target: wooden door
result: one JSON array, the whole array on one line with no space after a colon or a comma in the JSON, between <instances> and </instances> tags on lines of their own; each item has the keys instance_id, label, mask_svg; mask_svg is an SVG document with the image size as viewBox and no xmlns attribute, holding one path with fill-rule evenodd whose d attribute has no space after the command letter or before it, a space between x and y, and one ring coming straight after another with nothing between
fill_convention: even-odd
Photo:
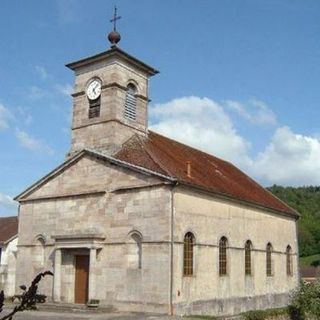
<instances>
[{"instance_id":1,"label":"wooden door","mask_svg":"<svg viewBox=\"0 0 320 320\"><path fill-rule=\"evenodd\" d=\"M78 255L76 256L75 257L75 292L74 297L75 295L75 303L82 304L83 304L87 303L88 299L89 269L89 256L83 255Z\"/></svg>"}]
</instances>

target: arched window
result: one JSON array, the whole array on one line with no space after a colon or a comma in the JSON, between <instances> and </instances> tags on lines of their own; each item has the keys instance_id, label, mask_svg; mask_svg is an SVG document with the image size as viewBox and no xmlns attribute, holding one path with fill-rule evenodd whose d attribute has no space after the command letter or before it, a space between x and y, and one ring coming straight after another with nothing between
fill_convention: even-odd
<instances>
[{"instance_id":1,"label":"arched window","mask_svg":"<svg viewBox=\"0 0 320 320\"><path fill-rule=\"evenodd\" d=\"M142 238L140 234L136 232L134 232L130 235L128 243L128 267L131 269L141 269L142 265Z\"/></svg>"},{"instance_id":2,"label":"arched window","mask_svg":"<svg viewBox=\"0 0 320 320\"><path fill-rule=\"evenodd\" d=\"M194 262L193 257L194 251L193 249L195 240L194 236L191 232L187 232L184 238L184 253L183 268L183 272L184 276L192 276L193 274L193 264Z\"/></svg>"},{"instance_id":3,"label":"arched window","mask_svg":"<svg viewBox=\"0 0 320 320\"><path fill-rule=\"evenodd\" d=\"M245 275L252 275L251 257L252 244L250 240L247 240L245 244Z\"/></svg>"},{"instance_id":4,"label":"arched window","mask_svg":"<svg viewBox=\"0 0 320 320\"><path fill-rule=\"evenodd\" d=\"M292 276L293 275L292 264L292 250L290 245L288 245L286 249L286 266L287 274L288 276Z\"/></svg>"},{"instance_id":5,"label":"arched window","mask_svg":"<svg viewBox=\"0 0 320 320\"><path fill-rule=\"evenodd\" d=\"M272 276L272 249L273 251L271 243L268 243L266 249L266 275L268 276Z\"/></svg>"},{"instance_id":6,"label":"arched window","mask_svg":"<svg viewBox=\"0 0 320 320\"><path fill-rule=\"evenodd\" d=\"M227 239L226 237L222 237L219 242L219 275L227 275Z\"/></svg>"},{"instance_id":7,"label":"arched window","mask_svg":"<svg viewBox=\"0 0 320 320\"><path fill-rule=\"evenodd\" d=\"M124 117L130 120L136 120L136 94L137 90L135 86L134 85L130 83L127 87L126 100L125 99Z\"/></svg>"},{"instance_id":8,"label":"arched window","mask_svg":"<svg viewBox=\"0 0 320 320\"><path fill-rule=\"evenodd\" d=\"M41 237L39 237L35 242L35 244L33 252L33 260L36 264L37 267L43 266L44 265L45 257L45 242L43 238Z\"/></svg>"}]
</instances>

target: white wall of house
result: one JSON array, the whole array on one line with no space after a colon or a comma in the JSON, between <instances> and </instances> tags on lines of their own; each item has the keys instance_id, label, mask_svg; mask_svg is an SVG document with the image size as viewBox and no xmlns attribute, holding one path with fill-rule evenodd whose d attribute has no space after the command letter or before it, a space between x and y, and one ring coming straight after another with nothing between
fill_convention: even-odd
<instances>
[{"instance_id":1,"label":"white wall of house","mask_svg":"<svg viewBox=\"0 0 320 320\"><path fill-rule=\"evenodd\" d=\"M17 236L10 241L6 244L2 246L0 265L0 289L4 291L6 297L14 296L15 292L15 284L16 262L16 258L18 238Z\"/></svg>"}]
</instances>

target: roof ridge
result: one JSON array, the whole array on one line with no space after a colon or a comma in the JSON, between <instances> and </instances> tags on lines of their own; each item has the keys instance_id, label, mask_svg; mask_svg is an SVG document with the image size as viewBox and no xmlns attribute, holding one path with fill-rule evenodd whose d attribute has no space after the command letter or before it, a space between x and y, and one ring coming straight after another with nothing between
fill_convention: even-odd
<instances>
[{"instance_id":1,"label":"roof ridge","mask_svg":"<svg viewBox=\"0 0 320 320\"><path fill-rule=\"evenodd\" d=\"M169 174L166 169L161 166L154 158L150 153L150 152L145 146L142 140L142 136L136 133L134 135L127 140L126 141L122 146L123 147L127 144L128 144L133 140L137 141L141 148L146 152L149 157L154 163L154 164L158 166L160 170L162 170L164 173ZM118 152L112 156L116 159ZM118 151L121 152L121 151L122 150Z\"/></svg>"},{"instance_id":2,"label":"roof ridge","mask_svg":"<svg viewBox=\"0 0 320 320\"><path fill-rule=\"evenodd\" d=\"M152 160L153 162L159 166L161 170L163 170L167 174L172 177L176 177L169 171L171 170L168 170L154 154L145 144L143 144L140 137L138 137L140 143L142 148L146 151L148 155Z\"/></svg>"}]
</instances>

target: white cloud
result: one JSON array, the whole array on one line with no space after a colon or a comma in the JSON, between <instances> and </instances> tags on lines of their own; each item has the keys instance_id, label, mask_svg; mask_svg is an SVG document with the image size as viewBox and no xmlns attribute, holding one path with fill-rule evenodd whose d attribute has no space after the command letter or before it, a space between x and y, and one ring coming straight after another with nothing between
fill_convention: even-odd
<instances>
[{"instance_id":1,"label":"white cloud","mask_svg":"<svg viewBox=\"0 0 320 320\"><path fill-rule=\"evenodd\" d=\"M295 133L288 127L284 126L276 129L274 135L266 146L260 146L262 151L255 156L249 156L250 142L243 137L236 131L235 126L227 112L228 108L223 109L222 105L207 98L191 97L184 97L162 104L157 104L150 108L152 122L151 129L172 138L232 162L255 179L264 185L280 184L285 185L320 185L320 138L307 136ZM274 124L275 117L262 117L251 118L266 124ZM242 106L238 102L233 101L234 106ZM265 110L263 102L255 102L262 105L261 109Z\"/></svg>"},{"instance_id":2,"label":"white cloud","mask_svg":"<svg viewBox=\"0 0 320 320\"><path fill-rule=\"evenodd\" d=\"M53 154L53 150L43 142L37 139L32 137L27 133L18 129L16 129L15 135L18 140L23 147L30 150L35 151L41 152L46 154L51 155Z\"/></svg>"},{"instance_id":3,"label":"white cloud","mask_svg":"<svg viewBox=\"0 0 320 320\"><path fill-rule=\"evenodd\" d=\"M32 86L29 90L28 97L33 100L37 100L42 98L46 96L46 91L43 89L37 86Z\"/></svg>"},{"instance_id":4,"label":"white cloud","mask_svg":"<svg viewBox=\"0 0 320 320\"><path fill-rule=\"evenodd\" d=\"M13 200L10 196L6 195L7 194L0 193L0 216L10 215L18 213L17 212L17 202Z\"/></svg>"},{"instance_id":5,"label":"white cloud","mask_svg":"<svg viewBox=\"0 0 320 320\"><path fill-rule=\"evenodd\" d=\"M277 129L269 144L267 146L263 152L262 152L256 157L252 171L255 176L271 184L275 183L285 185L320 185L320 139L293 133L289 127L282 127Z\"/></svg>"},{"instance_id":6,"label":"white cloud","mask_svg":"<svg viewBox=\"0 0 320 320\"><path fill-rule=\"evenodd\" d=\"M38 73L41 78L42 79L44 80L48 78L48 73L46 69L44 67L40 66L36 65L38 66L35 66L35 69L37 73Z\"/></svg>"},{"instance_id":7,"label":"white cloud","mask_svg":"<svg viewBox=\"0 0 320 320\"><path fill-rule=\"evenodd\" d=\"M79 11L78 4L76 0L59 0L57 1L58 9L58 19L61 24L68 24L73 23L79 21Z\"/></svg>"},{"instance_id":8,"label":"white cloud","mask_svg":"<svg viewBox=\"0 0 320 320\"><path fill-rule=\"evenodd\" d=\"M227 160L231 160L235 163L242 166L249 165L250 159L247 154L250 147L250 143L238 134L230 118L219 104L207 98L201 98L192 96L175 99L167 103L154 105L151 109L151 118L155 119L151 129L185 143L223 158Z\"/></svg>"},{"instance_id":9,"label":"white cloud","mask_svg":"<svg viewBox=\"0 0 320 320\"><path fill-rule=\"evenodd\" d=\"M33 120L33 118L31 114L29 109L27 108L22 107L18 107L17 110L18 117L20 122L28 126L32 124Z\"/></svg>"},{"instance_id":10,"label":"white cloud","mask_svg":"<svg viewBox=\"0 0 320 320\"><path fill-rule=\"evenodd\" d=\"M0 104L0 131L4 130L8 128L9 128L9 122L14 118L12 114L4 105Z\"/></svg>"},{"instance_id":11,"label":"white cloud","mask_svg":"<svg viewBox=\"0 0 320 320\"><path fill-rule=\"evenodd\" d=\"M73 92L73 88L72 85L68 84L62 85L57 84L59 85L56 85L56 89L62 94L67 96L70 97L70 96Z\"/></svg>"},{"instance_id":12,"label":"white cloud","mask_svg":"<svg viewBox=\"0 0 320 320\"><path fill-rule=\"evenodd\" d=\"M246 120L256 125L276 125L277 123L276 116L272 110L263 102L255 99L251 99L246 103L241 103L237 101L229 100L226 101L225 104L229 109L234 111Z\"/></svg>"}]
</instances>

